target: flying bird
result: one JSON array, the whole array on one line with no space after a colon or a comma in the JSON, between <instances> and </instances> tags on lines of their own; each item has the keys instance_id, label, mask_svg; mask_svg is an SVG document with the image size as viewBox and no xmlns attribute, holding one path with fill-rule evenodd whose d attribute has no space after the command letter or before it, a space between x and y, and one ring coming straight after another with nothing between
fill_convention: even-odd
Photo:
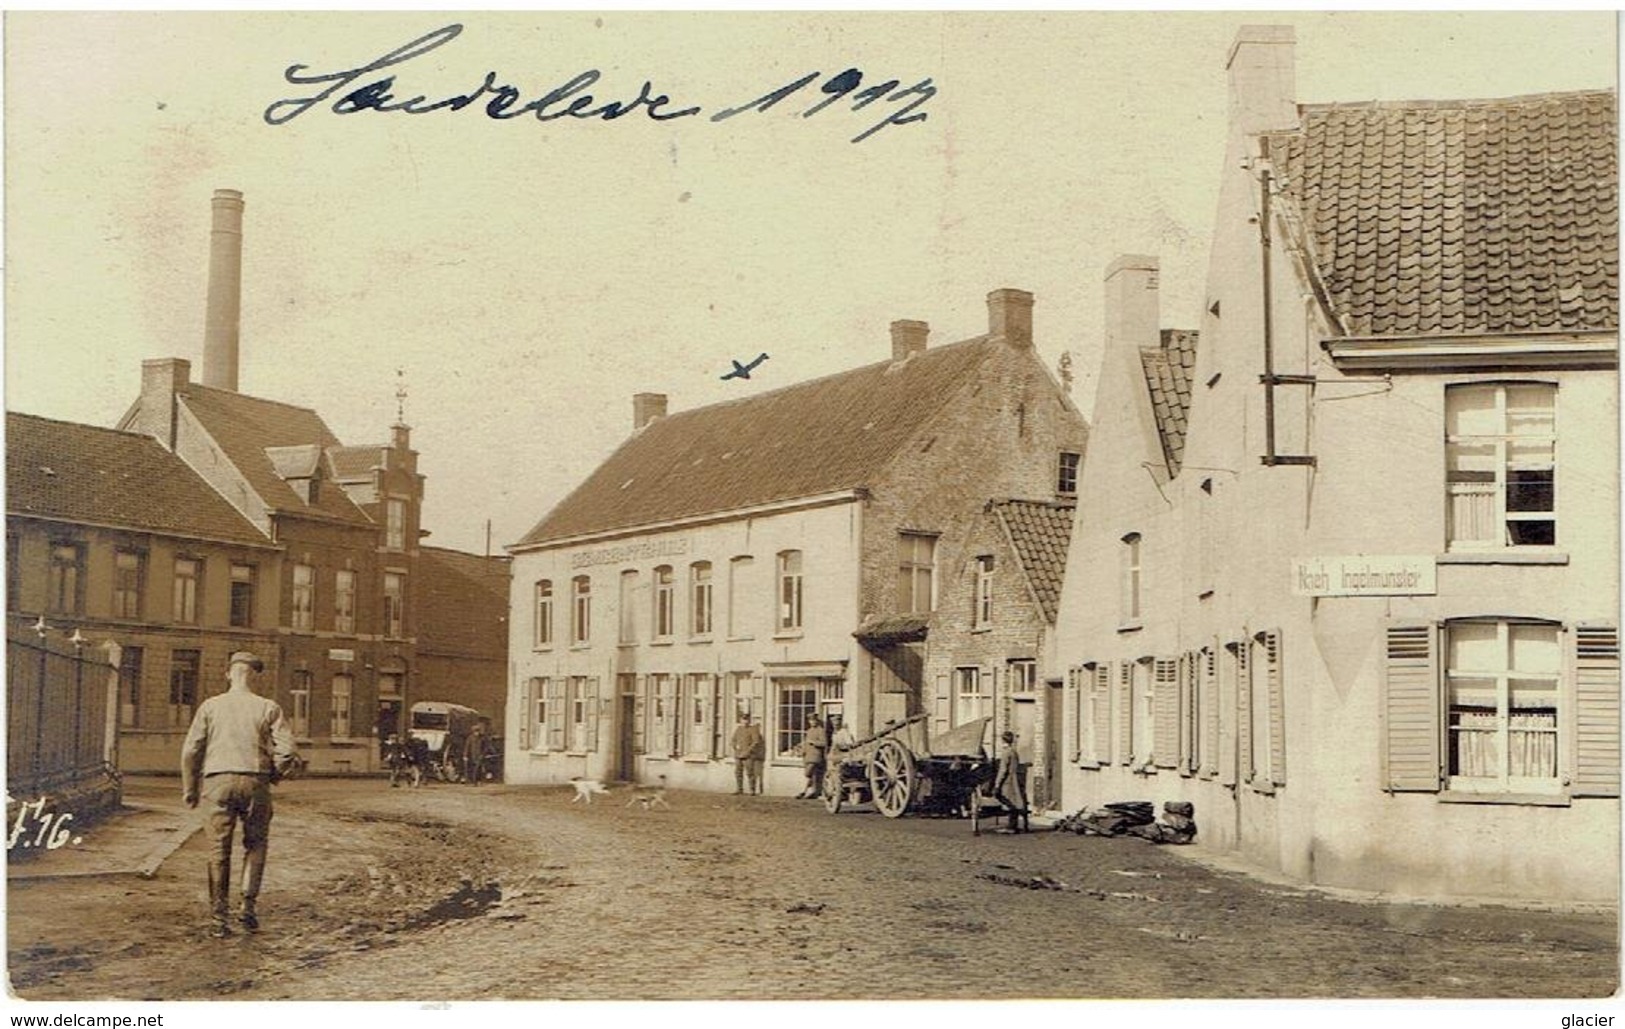
<instances>
[{"instance_id":1,"label":"flying bird","mask_svg":"<svg viewBox=\"0 0 1625 1029\"><path fill-rule=\"evenodd\" d=\"M742 364L736 359L732 360L733 369L719 377L723 380L738 378L743 379L749 379L751 371L768 359L769 355L765 351L747 364Z\"/></svg>"}]
</instances>

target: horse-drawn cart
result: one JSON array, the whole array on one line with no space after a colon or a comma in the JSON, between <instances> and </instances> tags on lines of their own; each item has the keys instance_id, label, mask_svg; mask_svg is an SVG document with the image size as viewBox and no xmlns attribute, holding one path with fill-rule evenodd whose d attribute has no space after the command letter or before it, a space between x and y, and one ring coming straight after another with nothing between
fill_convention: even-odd
<instances>
[{"instance_id":1,"label":"horse-drawn cart","mask_svg":"<svg viewBox=\"0 0 1625 1029\"><path fill-rule=\"evenodd\" d=\"M982 741L990 718L976 718L934 738L929 735L926 714L889 724L871 736L829 751L822 792L825 807L832 815L848 804L871 802L882 815L893 819L909 811L970 815L977 830L983 798L991 795L997 763L988 756Z\"/></svg>"}]
</instances>

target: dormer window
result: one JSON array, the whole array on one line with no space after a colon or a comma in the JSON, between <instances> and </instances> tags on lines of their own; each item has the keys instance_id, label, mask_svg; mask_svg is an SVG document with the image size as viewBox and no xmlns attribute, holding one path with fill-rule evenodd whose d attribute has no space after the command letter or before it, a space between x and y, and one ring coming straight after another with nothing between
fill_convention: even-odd
<instances>
[{"instance_id":1,"label":"dormer window","mask_svg":"<svg viewBox=\"0 0 1625 1029\"><path fill-rule=\"evenodd\" d=\"M386 523L386 548L390 550L403 550L405 546L405 501L398 498L388 498L385 503Z\"/></svg>"}]
</instances>

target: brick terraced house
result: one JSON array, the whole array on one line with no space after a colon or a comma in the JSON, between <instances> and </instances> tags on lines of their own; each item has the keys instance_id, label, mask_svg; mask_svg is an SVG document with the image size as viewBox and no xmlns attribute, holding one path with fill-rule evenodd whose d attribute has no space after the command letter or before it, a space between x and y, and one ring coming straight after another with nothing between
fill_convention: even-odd
<instances>
[{"instance_id":1,"label":"brick terraced house","mask_svg":"<svg viewBox=\"0 0 1625 1029\"><path fill-rule=\"evenodd\" d=\"M427 699L482 705L500 726L506 638L506 561L420 546L423 482L407 425L395 424L388 442L345 447L314 410L242 394L237 388L237 311L243 201L239 193L215 192L203 382L192 382L190 361L171 358L143 362L140 395L114 430L8 415L8 631L16 634L43 615L48 625L123 647L120 766L126 771L173 771L194 705L226 687L225 660L234 649L255 649L266 661L267 692L283 706L313 771L339 773L377 770L381 737L402 727L410 702Z\"/></svg>"},{"instance_id":2,"label":"brick terraced house","mask_svg":"<svg viewBox=\"0 0 1625 1029\"><path fill-rule=\"evenodd\" d=\"M846 372L697 410L668 414L663 394L634 397L634 433L514 546L506 775L513 782L562 782L573 776L667 781L671 786L731 791L735 781L728 741L740 714L752 713L769 739L768 789L785 795L803 786L798 751L809 714L817 712L866 733L890 720L928 711L934 699L926 670L946 599L969 559L970 539L984 526L987 497L1057 497L1064 480L1070 491L1087 432L1084 421L1033 351L1030 294L1005 288L988 295L989 332L958 343L928 349L925 323L895 321L890 359Z\"/></svg>"}]
</instances>

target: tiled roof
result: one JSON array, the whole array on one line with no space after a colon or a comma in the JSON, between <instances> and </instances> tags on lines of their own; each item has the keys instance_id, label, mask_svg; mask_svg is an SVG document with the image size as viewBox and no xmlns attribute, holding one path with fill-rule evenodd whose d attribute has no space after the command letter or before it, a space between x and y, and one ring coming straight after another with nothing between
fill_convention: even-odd
<instances>
[{"instance_id":1,"label":"tiled roof","mask_svg":"<svg viewBox=\"0 0 1625 1029\"><path fill-rule=\"evenodd\" d=\"M192 412L263 501L275 508L299 511L311 510L350 523L371 524L370 520L340 489L318 490L316 503L308 505L278 474L268 449L313 445L327 449L341 445L314 410L195 384L189 384L180 395L188 410Z\"/></svg>"},{"instance_id":2,"label":"tiled roof","mask_svg":"<svg viewBox=\"0 0 1625 1029\"><path fill-rule=\"evenodd\" d=\"M385 466L386 462L385 452L387 447L381 444L332 447L327 451L334 477L340 481L370 478L375 469Z\"/></svg>"},{"instance_id":3,"label":"tiled roof","mask_svg":"<svg viewBox=\"0 0 1625 1029\"><path fill-rule=\"evenodd\" d=\"M1191 381L1194 367L1198 333L1190 330L1162 330L1160 347L1141 349L1141 359L1164 458L1171 476L1177 476L1181 465L1191 397Z\"/></svg>"},{"instance_id":4,"label":"tiled roof","mask_svg":"<svg viewBox=\"0 0 1625 1029\"><path fill-rule=\"evenodd\" d=\"M988 508L1000 521L1014 547L1019 564L1042 608L1042 612L1049 623L1055 624L1076 503L1014 499L990 502Z\"/></svg>"},{"instance_id":5,"label":"tiled roof","mask_svg":"<svg viewBox=\"0 0 1625 1029\"><path fill-rule=\"evenodd\" d=\"M442 548L424 547L419 550L416 585L419 608L417 637L420 649L469 656L502 657L506 654L510 572L507 557L486 557Z\"/></svg>"},{"instance_id":6,"label":"tiled roof","mask_svg":"<svg viewBox=\"0 0 1625 1029\"><path fill-rule=\"evenodd\" d=\"M984 363L1006 344L997 339L979 338L927 350L899 363L885 361L739 400L657 418L631 437L518 543L523 546L595 531L629 527L867 486L899 449L978 374Z\"/></svg>"},{"instance_id":7,"label":"tiled roof","mask_svg":"<svg viewBox=\"0 0 1625 1029\"><path fill-rule=\"evenodd\" d=\"M270 541L185 464L149 436L9 412L6 417L6 504L7 512L209 539L265 545Z\"/></svg>"},{"instance_id":8,"label":"tiled roof","mask_svg":"<svg viewBox=\"0 0 1625 1029\"><path fill-rule=\"evenodd\" d=\"M1618 294L1618 192L1616 104L1612 90L1486 100L1305 106L1300 130L1270 135L1269 148L1286 200L1297 208L1316 268L1345 335L1472 334L1617 328Z\"/></svg>"}]
</instances>

